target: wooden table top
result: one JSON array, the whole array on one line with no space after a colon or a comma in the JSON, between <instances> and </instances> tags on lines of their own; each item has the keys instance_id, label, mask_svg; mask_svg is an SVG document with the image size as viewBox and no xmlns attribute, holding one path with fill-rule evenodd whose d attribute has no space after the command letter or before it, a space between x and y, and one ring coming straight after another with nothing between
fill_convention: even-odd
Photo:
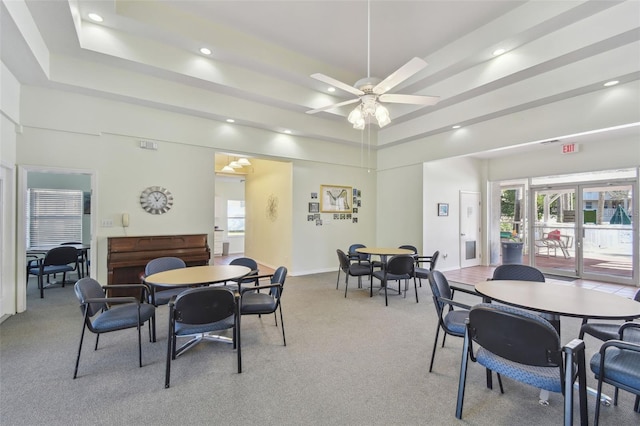
<instances>
[{"instance_id":1,"label":"wooden table top","mask_svg":"<svg viewBox=\"0 0 640 426\"><path fill-rule=\"evenodd\" d=\"M252 270L248 267L237 265L206 265L175 269L150 275L145 278L145 282L152 285L166 287L196 285L222 282L242 277Z\"/></svg>"},{"instance_id":2,"label":"wooden table top","mask_svg":"<svg viewBox=\"0 0 640 426\"><path fill-rule=\"evenodd\" d=\"M356 252L361 253L373 255L389 256L395 255L408 254L412 255L415 253L411 250L407 249L396 248L374 247L362 247L356 249Z\"/></svg>"},{"instance_id":3,"label":"wooden table top","mask_svg":"<svg viewBox=\"0 0 640 426\"><path fill-rule=\"evenodd\" d=\"M502 280L481 281L474 286L477 292L496 301L536 311L573 317L601 319L623 319L640 317L640 303L633 300L605 292L577 287L547 283L524 281Z\"/></svg>"},{"instance_id":4,"label":"wooden table top","mask_svg":"<svg viewBox=\"0 0 640 426\"><path fill-rule=\"evenodd\" d=\"M58 245L34 246L27 249L26 252L28 254L45 254L50 250L54 248L61 247L73 247L81 251L86 251L90 249L90 244L68 244L62 245L58 244Z\"/></svg>"}]
</instances>

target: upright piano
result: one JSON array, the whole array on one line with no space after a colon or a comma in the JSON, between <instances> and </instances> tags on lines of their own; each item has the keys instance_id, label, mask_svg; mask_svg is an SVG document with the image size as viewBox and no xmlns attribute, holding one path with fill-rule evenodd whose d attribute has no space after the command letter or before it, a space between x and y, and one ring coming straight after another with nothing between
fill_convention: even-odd
<instances>
[{"instance_id":1,"label":"upright piano","mask_svg":"<svg viewBox=\"0 0 640 426\"><path fill-rule=\"evenodd\" d=\"M208 265L210 260L210 250L207 240L207 234L195 234L193 235L176 235L117 237L109 237L107 258L108 280L109 285L140 283L141 277L144 273L146 264L153 259L167 256L180 258L189 266L197 266Z\"/></svg>"}]
</instances>

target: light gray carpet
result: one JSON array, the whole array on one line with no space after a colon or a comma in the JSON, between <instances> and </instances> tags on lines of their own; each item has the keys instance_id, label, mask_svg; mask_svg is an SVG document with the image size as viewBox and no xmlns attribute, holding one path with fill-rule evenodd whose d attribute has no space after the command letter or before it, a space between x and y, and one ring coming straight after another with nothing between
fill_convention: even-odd
<instances>
[{"instance_id":1,"label":"light gray carpet","mask_svg":"<svg viewBox=\"0 0 640 426\"><path fill-rule=\"evenodd\" d=\"M102 335L98 351L93 350L95 335L89 334L84 346L77 380L71 380L81 327L81 314L71 286L46 290L44 300L38 299L34 284L29 285L28 311L10 318L0 325L0 424L5 425L67 425L84 424L151 425L195 425L214 424L261 425L546 425L562 424L562 395L552 393L549 407L538 405L538 390L504 378L505 394L485 388L485 370L473 363L470 367L462 422L454 417L462 339L449 337L444 348L438 347L433 374L427 372L437 319L428 285L419 289L420 303L416 304L412 288L405 298L392 295L386 308L383 296L356 289L356 279L352 279L348 296L345 300L343 282L337 292L334 273L287 278L283 300L287 346L283 347L280 329L275 327L273 317L242 317L243 374L236 374L236 354L228 344L205 342L178 358L172 365L172 388L164 389L167 317L167 306L158 308L158 343L143 340L143 368L138 367L135 329ZM602 408L601 424L630 425L640 423L640 416L632 411L633 397L621 390L619 407ZM563 335L567 341L578 333L579 320L563 319ZM598 341L588 340L588 357L600 346ZM595 399L589 397L590 423ZM592 374L588 373L589 385L596 385ZM460 301L477 302L472 298L460 297ZM612 395L612 388L605 385L605 390Z\"/></svg>"}]
</instances>

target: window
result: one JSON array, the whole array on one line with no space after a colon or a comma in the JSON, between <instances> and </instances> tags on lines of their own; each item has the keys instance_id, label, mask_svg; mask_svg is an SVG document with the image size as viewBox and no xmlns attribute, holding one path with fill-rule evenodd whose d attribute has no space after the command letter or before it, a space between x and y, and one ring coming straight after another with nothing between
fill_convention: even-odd
<instances>
[{"instance_id":1,"label":"window","mask_svg":"<svg viewBox=\"0 0 640 426\"><path fill-rule=\"evenodd\" d=\"M245 200L227 200L227 226L229 235L244 235L245 229Z\"/></svg>"},{"instance_id":2,"label":"window","mask_svg":"<svg viewBox=\"0 0 640 426\"><path fill-rule=\"evenodd\" d=\"M27 205L27 248L46 245L55 245L67 242L82 242L83 192L78 190L38 189L32 188L28 190Z\"/></svg>"}]
</instances>

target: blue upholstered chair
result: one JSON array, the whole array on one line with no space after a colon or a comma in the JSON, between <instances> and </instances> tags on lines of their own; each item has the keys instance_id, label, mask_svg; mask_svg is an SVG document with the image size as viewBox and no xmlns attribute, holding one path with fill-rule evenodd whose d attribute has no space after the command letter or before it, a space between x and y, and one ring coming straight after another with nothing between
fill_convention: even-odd
<instances>
[{"instance_id":1,"label":"blue upholstered chair","mask_svg":"<svg viewBox=\"0 0 640 426\"><path fill-rule=\"evenodd\" d=\"M284 346L286 346L286 341L281 302L285 280L287 275L287 268L283 266L279 266L272 275L260 276L256 278L270 277L270 284L244 288L241 293L241 315L258 315L274 313L275 325L278 326L276 311L279 311L280 315ZM268 290L268 292L259 292L262 290Z\"/></svg>"},{"instance_id":2,"label":"blue upholstered chair","mask_svg":"<svg viewBox=\"0 0 640 426\"><path fill-rule=\"evenodd\" d=\"M500 389L503 394L502 375L537 388L564 394L564 425L573 425L573 386L577 377L579 381L579 396L581 424L587 425L585 356L583 340L575 339L561 347L559 334L550 323L534 313L509 306L483 303L475 306L470 309L465 332L456 410L456 417L461 420L463 407L466 377L469 359L498 374ZM477 350L474 355L473 344L477 345Z\"/></svg>"},{"instance_id":3,"label":"blue upholstered chair","mask_svg":"<svg viewBox=\"0 0 640 426\"><path fill-rule=\"evenodd\" d=\"M61 246L50 249L46 254L44 258L28 262L31 267L27 269L29 274L38 276L38 287L40 291L40 297L43 298L45 286L44 277L53 274L62 273L62 279L61 284L63 288L66 280L66 273L77 270L78 254L75 247L65 246Z\"/></svg>"},{"instance_id":4,"label":"blue upholstered chair","mask_svg":"<svg viewBox=\"0 0 640 426\"><path fill-rule=\"evenodd\" d=\"M383 262L376 260L372 260L370 254L362 253L358 253L355 249L367 247L363 244L357 243L349 246L348 252L347 254L351 263L356 263L367 266L371 266L371 275L375 268L382 269L383 265Z\"/></svg>"},{"instance_id":5,"label":"blue upholstered chair","mask_svg":"<svg viewBox=\"0 0 640 426\"><path fill-rule=\"evenodd\" d=\"M594 322L589 323L587 319L585 318L582 323L579 335L579 339L583 339L584 334L590 335L600 340L605 341L619 339L619 330L621 324ZM640 343L640 333L629 333L632 335L626 340L636 343ZM640 302L640 289L634 294L633 300Z\"/></svg>"},{"instance_id":6,"label":"blue upholstered chair","mask_svg":"<svg viewBox=\"0 0 640 426\"><path fill-rule=\"evenodd\" d=\"M155 309L153 305L140 302L148 299L148 288L142 284L101 286L96 280L86 277L77 281L74 287L76 296L81 303L80 308L83 314L83 325L73 377L75 379L77 375L84 335L86 329L96 334L95 350L98 349L99 334L131 328L138 328L138 341L139 363L142 368L141 345L141 336L140 327L149 320L150 331L150 340L155 341L155 334L151 330L151 320L155 319ZM140 297L107 297L105 291L110 288L124 289L122 288L137 289L141 291Z\"/></svg>"},{"instance_id":7,"label":"blue upholstered chair","mask_svg":"<svg viewBox=\"0 0 640 426\"><path fill-rule=\"evenodd\" d=\"M422 286L422 279L428 279L428 274L434 270L436 266L439 256L439 251L435 251L431 256L424 256L416 255L416 267L414 272L417 279L421 288Z\"/></svg>"},{"instance_id":8,"label":"blue upholstered chair","mask_svg":"<svg viewBox=\"0 0 640 426\"><path fill-rule=\"evenodd\" d=\"M603 383L607 383L615 387L614 405L617 405L619 388L636 395L634 407L635 412L640 413L640 344L630 342L628 336L633 335L637 338L640 327L638 323L629 322L620 326L618 339L606 341L601 347L598 353L594 354L590 362L591 369L598 381L596 401L600 401ZM600 405L596 402L594 425L598 426Z\"/></svg>"},{"instance_id":9,"label":"blue upholstered chair","mask_svg":"<svg viewBox=\"0 0 640 426\"><path fill-rule=\"evenodd\" d=\"M240 317L235 292L223 286L212 286L187 289L169 301L169 331L167 349L165 380L165 389L170 387L171 362L178 356L204 339L219 340L217 336L208 336L209 332L233 329L233 348L237 350L237 372L242 373L240 327ZM192 337L189 341L177 347L177 337Z\"/></svg>"},{"instance_id":10,"label":"blue upholstered chair","mask_svg":"<svg viewBox=\"0 0 640 426\"><path fill-rule=\"evenodd\" d=\"M242 278L235 280L231 280L228 282L232 282L235 284L231 284L232 288L239 289L238 291L242 290L242 285L248 284L253 285L258 285L258 279L256 278L259 274L259 268L257 263L254 259L246 257L241 257L232 260L229 264L232 265L236 265L248 267L251 271Z\"/></svg>"},{"instance_id":11,"label":"blue upholstered chair","mask_svg":"<svg viewBox=\"0 0 640 426\"><path fill-rule=\"evenodd\" d=\"M491 279L494 280L511 280L537 282L545 283L545 276L541 271L534 267L528 265L518 264L503 264L496 268ZM549 321L558 331L560 326L560 316L552 314L542 313L538 315Z\"/></svg>"},{"instance_id":12,"label":"blue upholstered chair","mask_svg":"<svg viewBox=\"0 0 640 426\"><path fill-rule=\"evenodd\" d=\"M385 293L385 305L388 306L388 289L389 281L398 281L398 292L401 293L400 282L404 280L405 282L405 290L404 292L405 298L408 285L408 280L413 278L416 298L416 303L418 300L417 285L414 274L415 260L413 256L408 254L404 255L397 255L390 258L382 270L373 272L373 276L379 280L380 280ZM370 284L370 296L372 296L373 281Z\"/></svg>"},{"instance_id":13,"label":"blue upholstered chair","mask_svg":"<svg viewBox=\"0 0 640 426\"><path fill-rule=\"evenodd\" d=\"M453 300L455 291L471 294L477 296L481 296L473 291L460 287L450 286L447 279L440 271L434 270L429 273L428 277L431 289L436 312L438 319L430 363L429 372L432 372L440 329L444 332L442 346L444 347L446 336L450 335L458 337L464 337L465 329L465 322L468 316L470 306Z\"/></svg>"},{"instance_id":14,"label":"blue upholstered chair","mask_svg":"<svg viewBox=\"0 0 640 426\"><path fill-rule=\"evenodd\" d=\"M354 276L358 278L358 288L362 288L362 276L370 276L372 266L367 262L362 264L357 262L351 263L347 255L342 250L336 249L339 261L339 266L336 284L336 290L339 286L340 274L341 270L345 276L345 299L347 295L348 283L349 276Z\"/></svg>"},{"instance_id":15,"label":"blue upholstered chair","mask_svg":"<svg viewBox=\"0 0 640 426\"><path fill-rule=\"evenodd\" d=\"M182 259L175 257L159 257L148 262L145 268L144 277L157 273L186 267L185 263ZM185 287L173 288L157 291L156 286L150 285L151 293L151 303L155 306L166 305L173 296L176 296L185 290Z\"/></svg>"}]
</instances>

